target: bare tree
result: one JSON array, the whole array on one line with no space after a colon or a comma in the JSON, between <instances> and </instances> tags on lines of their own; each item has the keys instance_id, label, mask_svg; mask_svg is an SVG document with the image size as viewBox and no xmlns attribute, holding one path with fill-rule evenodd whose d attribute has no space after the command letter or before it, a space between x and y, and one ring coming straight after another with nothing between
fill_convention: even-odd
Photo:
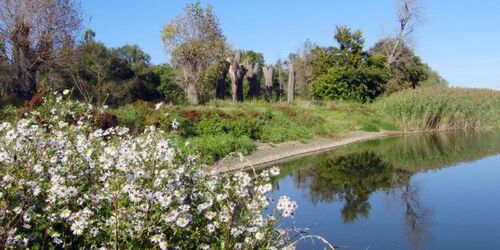
<instances>
[{"instance_id":1,"label":"bare tree","mask_svg":"<svg viewBox=\"0 0 500 250\"><path fill-rule=\"evenodd\" d=\"M265 98L267 101L271 101L272 97L273 78L273 68L270 66L263 66L262 69L264 77L265 85Z\"/></svg>"},{"instance_id":2,"label":"bare tree","mask_svg":"<svg viewBox=\"0 0 500 250\"><path fill-rule=\"evenodd\" d=\"M218 74L216 85L216 98L221 99L225 99L226 87L226 79L228 72L230 64L230 60L225 60L227 61L223 61L221 65L222 68L219 75Z\"/></svg>"},{"instance_id":3,"label":"bare tree","mask_svg":"<svg viewBox=\"0 0 500 250\"><path fill-rule=\"evenodd\" d=\"M250 97L253 98L258 98L260 94L260 88L259 75L260 65L256 64L252 65L253 64L248 64L244 67L246 67L247 71L245 76L248 81L250 89Z\"/></svg>"},{"instance_id":4,"label":"bare tree","mask_svg":"<svg viewBox=\"0 0 500 250\"><path fill-rule=\"evenodd\" d=\"M240 65L241 55L241 51L236 51L230 65L229 71L230 79L231 77L232 97L233 101L243 101L243 82L246 71L245 67L241 64Z\"/></svg>"},{"instance_id":5,"label":"bare tree","mask_svg":"<svg viewBox=\"0 0 500 250\"><path fill-rule=\"evenodd\" d=\"M2 0L0 3L0 40L4 40L6 49L2 54L13 66L13 76L15 81L18 85L16 89L19 96L26 99L30 98L36 92L37 84L37 74L41 71L51 66L56 59L57 52L61 47L67 36L75 36L81 25L80 6L75 0Z\"/></svg>"},{"instance_id":6,"label":"bare tree","mask_svg":"<svg viewBox=\"0 0 500 250\"><path fill-rule=\"evenodd\" d=\"M412 45L412 36L418 23L422 20L421 8L419 0L398 0L398 21L399 25L398 30L395 37L385 39L389 41L385 43L383 50L385 55L388 63L391 68L393 68L402 60L401 56L404 51L406 46Z\"/></svg>"},{"instance_id":7,"label":"bare tree","mask_svg":"<svg viewBox=\"0 0 500 250\"><path fill-rule=\"evenodd\" d=\"M288 86L287 89L287 99L288 103L291 103L293 101L294 97L295 79L295 72L293 63L290 63L289 66Z\"/></svg>"}]
</instances>

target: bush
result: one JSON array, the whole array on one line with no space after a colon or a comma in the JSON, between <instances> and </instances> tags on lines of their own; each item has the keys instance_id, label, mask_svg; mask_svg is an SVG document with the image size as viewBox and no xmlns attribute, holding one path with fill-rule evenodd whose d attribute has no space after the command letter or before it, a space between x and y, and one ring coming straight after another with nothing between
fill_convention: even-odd
<instances>
[{"instance_id":1,"label":"bush","mask_svg":"<svg viewBox=\"0 0 500 250\"><path fill-rule=\"evenodd\" d=\"M43 105L24 119L12 123L4 122L0 126L0 248L67 248L71 249L106 248L131 249L135 248L186 249L246 249L289 247L291 230L279 230L275 227L281 218L293 216L296 203L282 196L271 216L263 216L270 203L266 196L271 189L270 178L279 174L278 169L265 170L259 174L239 173L223 175L213 175L203 171L195 156L182 154L166 137L165 131L151 127L136 136L129 135L127 128L117 127L103 131L92 126L93 114L98 112L87 105L50 96ZM209 148L217 148L226 144L220 143ZM212 143L221 139L212 138Z\"/></svg>"},{"instance_id":2,"label":"bush","mask_svg":"<svg viewBox=\"0 0 500 250\"><path fill-rule=\"evenodd\" d=\"M381 94L383 93L385 85L390 78L390 74L388 70L384 65L383 62L375 58L369 58L367 62L363 62L360 67L344 66L338 66L330 68L327 73L318 77L313 83L313 97L321 99L334 100L354 101L363 103L371 101Z\"/></svg>"}]
</instances>

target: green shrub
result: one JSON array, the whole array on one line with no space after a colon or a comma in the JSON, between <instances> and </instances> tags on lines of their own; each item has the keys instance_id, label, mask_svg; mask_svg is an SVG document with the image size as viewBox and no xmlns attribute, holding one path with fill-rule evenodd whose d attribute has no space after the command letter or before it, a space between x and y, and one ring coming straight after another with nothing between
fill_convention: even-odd
<instances>
[{"instance_id":1,"label":"green shrub","mask_svg":"<svg viewBox=\"0 0 500 250\"><path fill-rule=\"evenodd\" d=\"M221 159L225 157L229 154L233 152L239 152L243 154L249 154L256 148L254 142L250 138L246 136L236 137L226 134L219 135L207 135L191 138L189 140L191 150L197 153L200 153L203 162L211 163Z\"/></svg>"}]
</instances>

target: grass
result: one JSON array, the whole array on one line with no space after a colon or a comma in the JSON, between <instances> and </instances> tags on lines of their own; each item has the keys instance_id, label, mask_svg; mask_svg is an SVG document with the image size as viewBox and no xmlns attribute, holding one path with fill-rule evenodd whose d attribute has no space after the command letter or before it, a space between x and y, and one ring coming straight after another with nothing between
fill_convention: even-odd
<instances>
[{"instance_id":1,"label":"grass","mask_svg":"<svg viewBox=\"0 0 500 250\"><path fill-rule=\"evenodd\" d=\"M371 104L346 103L330 101L314 101L296 100L290 105L284 102L249 101L241 103L229 101L214 100L202 106L163 105L159 110L155 109L155 104L141 101L109 110L118 117L120 125L129 127L135 133L141 133L147 126L155 126L167 131L169 136L180 145L188 145L183 148L190 152L199 152L206 163L212 163L235 151L247 154L256 149L256 142L271 143L278 143L292 140L305 142L315 137L332 137L354 131L367 131L374 132L386 130L399 130L403 131L490 128L500 128L500 91L471 89L427 87L402 91L378 100ZM0 109L0 121L19 119L19 109L11 106ZM171 124L175 119L180 125L178 129L173 130Z\"/></svg>"},{"instance_id":2,"label":"grass","mask_svg":"<svg viewBox=\"0 0 500 250\"><path fill-rule=\"evenodd\" d=\"M430 130L465 129L488 128L500 128L500 91L480 89L450 88L443 87L439 88L422 88L415 90L411 89L399 92L388 97L382 99L373 104L374 109L379 110L384 117L403 130Z\"/></svg>"},{"instance_id":3,"label":"grass","mask_svg":"<svg viewBox=\"0 0 500 250\"><path fill-rule=\"evenodd\" d=\"M182 144L189 141L189 146L187 150L200 152L204 161L208 163L214 162L235 151L250 153L255 149L255 142L276 143L295 140L304 142L314 137L331 137L347 132L360 130L369 131L392 130L396 128L386 121L369 107L365 105L348 103L323 102L313 103L299 100L290 105L283 103L269 103L262 101L253 101L241 103L216 100L201 106L185 106L165 105L159 110L154 109L154 104L143 102L139 102L112 110L117 115L120 124L131 128L134 132L138 133L148 126L158 126L171 131L170 124L174 119L180 122L180 128L173 133L173 139Z\"/></svg>"}]
</instances>

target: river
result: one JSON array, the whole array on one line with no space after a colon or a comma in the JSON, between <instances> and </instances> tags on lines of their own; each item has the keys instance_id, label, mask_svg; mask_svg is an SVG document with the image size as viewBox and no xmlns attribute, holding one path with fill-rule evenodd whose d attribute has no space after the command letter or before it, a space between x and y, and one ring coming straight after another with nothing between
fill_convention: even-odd
<instances>
[{"instance_id":1,"label":"river","mask_svg":"<svg viewBox=\"0 0 500 250\"><path fill-rule=\"evenodd\" d=\"M500 132L432 133L394 137L370 141L348 146L317 155L310 156L280 165L281 174L274 182L274 190L271 196L275 198L286 195L298 202L299 206L294 219L294 226L308 229L307 233L322 236L339 249L500 249ZM297 245L297 249L324 249L318 241L303 240Z\"/></svg>"}]
</instances>

